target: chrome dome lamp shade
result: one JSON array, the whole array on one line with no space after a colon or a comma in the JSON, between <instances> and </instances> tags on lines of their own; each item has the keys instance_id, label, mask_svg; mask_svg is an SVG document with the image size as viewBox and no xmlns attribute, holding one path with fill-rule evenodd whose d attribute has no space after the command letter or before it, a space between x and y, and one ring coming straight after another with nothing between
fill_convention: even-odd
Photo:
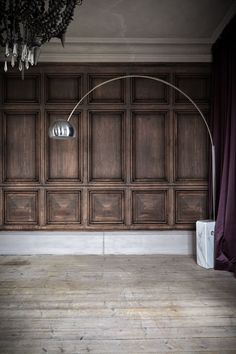
<instances>
[{"instance_id":1,"label":"chrome dome lamp shade","mask_svg":"<svg viewBox=\"0 0 236 354\"><path fill-rule=\"evenodd\" d=\"M53 122L49 128L49 137L51 138L63 140L64 139L68 139L75 138L76 136L76 132L74 127L67 121L62 120L58 120L54 122Z\"/></svg>"}]
</instances>

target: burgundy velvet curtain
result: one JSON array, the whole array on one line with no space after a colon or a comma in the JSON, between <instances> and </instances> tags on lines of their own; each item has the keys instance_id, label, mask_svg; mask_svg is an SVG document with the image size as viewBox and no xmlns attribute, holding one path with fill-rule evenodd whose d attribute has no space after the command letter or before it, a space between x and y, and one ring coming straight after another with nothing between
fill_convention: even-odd
<instances>
[{"instance_id":1,"label":"burgundy velvet curtain","mask_svg":"<svg viewBox=\"0 0 236 354\"><path fill-rule=\"evenodd\" d=\"M217 214L215 237L216 242L215 247L216 252L215 269L219 269L232 271L236 271L236 15L227 26L220 37L213 46L213 85L212 114L211 121L213 132L213 138L216 150L216 172Z\"/></svg>"}]
</instances>

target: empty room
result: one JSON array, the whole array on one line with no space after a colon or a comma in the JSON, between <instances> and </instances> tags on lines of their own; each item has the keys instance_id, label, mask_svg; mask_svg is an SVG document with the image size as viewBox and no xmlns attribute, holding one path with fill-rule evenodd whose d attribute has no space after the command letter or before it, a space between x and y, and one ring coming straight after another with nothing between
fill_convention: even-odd
<instances>
[{"instance_id":1,"label":"empty room","mask_svg":"<svg viewBox=\"0 0 236 354\"><path fill-rule=\"evenodd\" d=\"M236 0L2 0L0 4L0 354L168 354L236 354L236 31Z\"/></svg>"}]
</instances>

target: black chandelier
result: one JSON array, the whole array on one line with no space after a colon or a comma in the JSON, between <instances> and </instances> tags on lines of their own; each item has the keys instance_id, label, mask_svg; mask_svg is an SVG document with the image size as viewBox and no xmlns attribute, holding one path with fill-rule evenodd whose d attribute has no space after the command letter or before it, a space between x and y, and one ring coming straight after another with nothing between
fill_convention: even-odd
<instances>
[{"instance_id":1,"label":"black chandelier","mask_svg":"<svg viewBox=\"0 0 236 354\"><path fill-rule=\"evenodd\" d=\"M8 71L8 64L13 67L17 65L22 74L24 73L24 68L28 69L30 65L36 65L38 61L41 46L53 38L59 38L64 47L66 29L73 18L74 10L77 4L80 5L82 0L26 0L0 0L0 46L4 48L5 53L4 71Z\"/></svg>"}]
</instances>

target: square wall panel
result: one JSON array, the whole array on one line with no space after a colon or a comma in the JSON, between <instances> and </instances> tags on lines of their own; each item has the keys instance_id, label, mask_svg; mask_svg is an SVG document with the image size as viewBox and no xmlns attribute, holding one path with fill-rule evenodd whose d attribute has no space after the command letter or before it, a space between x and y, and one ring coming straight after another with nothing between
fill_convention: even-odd
<instances>
[{"instance_id":1,"label":"square wall panel","mask_svg":"<svg viewBox=\"0 0 236 354\"><path fill-rule=\"evenodd\" d=\"M47 224L57 224L76 223L80 223L81 215L80 217L81 211L81 195L80 191L47 191Z\"/></svg>"},{"instance_id":2,"label":"square wall panel","mask_svg":"<svg viewBox=\"0 0 236 354\"><path fill-rule=\"evenodd\" d=\"M142 191L132 190L132 219L134 224L152 224L167 223L167 209L166 211L167 203L167 191L144 190Z\"/></svg>"},{"instance_id":3,"label":"square wall panel","mask_svg":"<svg viewBox=\"0 0 236 354\"><path fill-rule=\"evenodd\" d=\"M16 191L10 190L12 191L5 191L4 194L5 209L4 222L6 225L11 224L38 224L38 191Z\"/></svg>"},{"instance_id":4,"label":"square wall panel","mask_svg":"<svg viewBox=\"0 0 236 354\"><path fill-rule=\"evenodd\" d=\"M82 81L81 76L68 74L68 75L55 74L53 75L46 75L46 85L45 89L46 97L46 103L62 103L60 104L68 103L72 103L70 102L76 103L80 99L81 95L81 83Z\"/></svg>"},{"instance_id":5,"label":"square wall panel","mask_svg":"<svg viewBox=\"0 0 236 354\"><path fill-rule=\"evenodd\" d=\"M207 191L180 190L177 190L175 196L176 218L176 224L186 223L186 224L190 223L194 223L198 220L202 220L207 219L208 215L208 195Z\"/></svg>"},{"instance_id":6,"label":"square wall panel","mask_svg":"<svg viewBox=\"0 0 236 354\"><path fill-rule=\"evenodd\" d=\"M124 191L118 190L120 191L104 191L106 190L101 191L89 190L89 224L124 224Z\"/></svg>"},{"instance_id":7,"label":"square wall panel","mask_svg":"<svg viewBox=\"0 0 236 354\"><path fill-rule=\"evenodd\" d=\"M39 114L34 112L26 112L18 110L16 111L11 111L5 112L3 122L3 133L4 137L3 152L3 158L4 164L3 168L4 172L4 182L21 182L25 181L30 182L35 182L39 180L39 175L40 163L39 159L40 151L40 121Z\"/></svg>"}]
</instances>

